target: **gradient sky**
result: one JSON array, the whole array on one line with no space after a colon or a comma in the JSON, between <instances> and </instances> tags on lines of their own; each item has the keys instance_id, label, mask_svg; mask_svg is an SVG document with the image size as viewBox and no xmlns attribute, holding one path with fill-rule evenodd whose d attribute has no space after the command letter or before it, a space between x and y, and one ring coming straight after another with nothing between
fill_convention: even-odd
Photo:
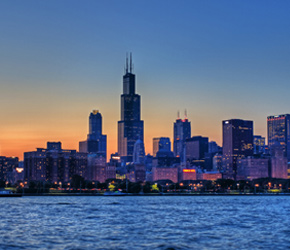
<instances>
[{"instance_id":1,"label":"gradient sky","mask_svg":"<svg viewBox=\"0 0 290 250\"><path fill-rule=\"evenodd\" d=\"M172 0L120 1L26 0L0 0L0 118L0 155L23 157L23 151L31 151L38 147L45 147L47 141L61 141L65 149L78 149L78 142L85 139L88 132L88 115L94 109L99 109L103 116L103 132L108 135L108 155L117 151L117 122L120 118L120 97L126 52L132 52L137 82L137 91L141 96L142 108L142 118L145 124L145 153L152 153L152 138L162 136L173 137L173 123L177 115L177 110L183 111L186 107L192 128L192 135L203 135L222 144L222 120L234 118L254 120L254 133L266 136L266 117L270 115L290 113L290 1L208 1Z\"/></svg>"}]
</instances>

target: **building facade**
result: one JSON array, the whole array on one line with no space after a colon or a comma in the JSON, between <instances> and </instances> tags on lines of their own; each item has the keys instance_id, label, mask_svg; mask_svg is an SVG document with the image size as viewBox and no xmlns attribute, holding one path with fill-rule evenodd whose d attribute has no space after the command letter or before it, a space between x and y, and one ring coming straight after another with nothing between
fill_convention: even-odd
<instances>
[{"instance_id":1,"label":"building facade","mask_svg":"<svg viewBox=\"0 0 290 250\"><path fill-rule=\"evenodd\" d=\"M269 177L269 159L267 158L260 158L247 157L247 158L241 159L238 161L237 176L237 180L250 180Z\"/></svg>"},{"instance_id":2,"label":"building facade","mask_svg":"<svg viewBox=\"0 0 290 250\"><path fill-rule=\"evenodd\" d=\"M223 126L223 160L222 158L223 164L223 178L236 179L237 173L237 162L239 159L253 155L253 121L244 120L238 119L227 120L222 122Z\"/></svg>"},{"instance_id":3,"label":"building facade","mask_svg":"<svg viewBox=\"0 0 290 250\"><path fill-rule=\"evenodd\" d=\"M265 137L263 137L259 135L254 135L253 138L253 153L256 154L265 154L265 145L266 147L265 141Z\"/></svg>"},{"instance_id":4,"label":"building facade","mask_svg":"<svg viewBox=\"0 0 290 250\"><path fill-rule=\"evenodd\" d=\"M0 156L0 180L3 181L11 183L14 183L15 179L14 177L14 173L18 167L18 165L19 161L17 157L10 157Z\"/></svg>"},{"instance_id":5,"label":"building facade","mask_svg":"<svg viewBox=\"0 0 290 250\"><path fill-rule=\"evenodd\" d=\"M186 139L185 145L185 149L186 161L195 160L205 159L205 154L208 153L208 137L196 136L193 137L188 139Z\"/></svg>"},{"instance_id":6,"label":"building facade","mask_svg":"<svg viewBox=\"0 0 290 250\"><path fill-rule=\"evenodd\" d=\"M133 156L133 160L134 164L144 164L145 152L145 147L143 141L142 141L139 139L135 142L134 147Z\"/></svg>"},{"instance_id":7,"label":"building facade","mask_svg":"<svg viewBox=\"0 0 290 250\"><path fill-rule=\"evenodd\" d=\"M123 93L121 96L121 119L118 123L118 152L123 162L132 162L133 158L134 144L139 139L144 141L144 122L140 119L141 115L140 106L140 95L135 93L135 76L132 72L132 57L130 57L130 68L128 65L128 57L126 63L125 74L123 77Z\"/></svg>"},{"instance_id":8,"label":"building facade","mask_svg":"<svg viewBox=\"0 0 290 250\"><path fill-rule=\"evenodd\" d=\"M273 147L279 145L282 147L284 156L287 158L288 164L288 178L290 178L290 114L282 114L284 115L268 116L267 119L268 145L269 151L271 153Z\"/></svg>"},{"instance_id":9,"label":"building facade","mask_svg":"<svg viewBox=\"0 0 290 250\"><path fill-rule=\"evenodd\" d=\"M26 181L40 181L54 183L58 183L60 182L65 183L70 182L73 175L80 175L86 179L87 169L87 153L79 153L75 150L65 150L61 148L61 143L52 143L48 142L46 149L38 147L36 151L28 152L24 152L24 177Z\"/></svg>"},{"instance_id":10,"label":"building facade","mask_svg":"<svg viewBox=\"0 0 290 250\"><path fill-rule=\"evenodd\" d=\"M156 157L157 152L160 150L172 151L171 150L171 145L170 138L168 137L160 137L158 138L153 138L153 157Z\"/></svg>"}]
</instances>

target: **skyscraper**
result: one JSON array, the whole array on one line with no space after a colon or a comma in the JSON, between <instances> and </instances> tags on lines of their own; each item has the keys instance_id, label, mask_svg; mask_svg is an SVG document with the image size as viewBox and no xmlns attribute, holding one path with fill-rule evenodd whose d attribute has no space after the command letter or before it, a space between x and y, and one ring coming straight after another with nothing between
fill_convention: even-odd
<instances>
[{"instance_id":1,"label":"skyscraper","mask_svg":"<svg viewBox=\"0 0 290 250\"><path fill-rule=\"evenodd\" d=\"M285 115L268 116L267 119L268 140L268 144L269 150L273 157L274 146L276 149L278 145L282 146L280 147L283 151L283 155L287 158L288 166L288 178L290 178L290 163L289 165L290 159L290 114L283 114Z\"/></svg>"},{"instance_id":2,"label":"skyscraper","mask_svg":"<svg viewBox=\"0 0 290 250\"><path fill-rule=\"evenodd\" d=\"M107 136L102 134L102 117L101 113L97 110L93 110L90 114L89 119L89 133L87 136L87 140L79 143L79 151L82 152L91 153L95 153L101 156L103 156L106 160L107 144Z\"/></svg>"},{"instance_id":3,"label":"skyscraper","mask_svg":"<svg viewBox=\"0 0 290 250\"><path fill-rule=\"evenodd\" d=\"M123 77L123 93L121 96L121 119L118 123L118 152L123 162L132 162L133 158L134 144L139 139L144 142L144 123L140 118L141 114L140 109L140 95L135 93L135 76L132 72L133 67L132 62L132 57L130 54L130 68L128 62L128 56L126 59L125 75Z\"/></svg>"},{"instance_id":4,"label":"skyscraper","mask_svg":"<svg viewBox=\"0 0 290 250\"><path fill-rule=\"evenodd\" d=\"M229 120L223 121L223 164L224 178L236 179L237 169L237 160L245 157L253 155L253 121L242 120L238 119L233 119Z\"/></svg>"},{"instance_id":5,"label":"skyscraper","mask_svg":"<svg viewBox=\"0 0 290 250\"><path fill-rule=\"evenodd\" d=\"M286 160L290 161L290 115L288 114L283 114L285 115L269 116L267 118L268 142L269 149L271 152L271 148L275 145L277 145L277 143L283 147L284 155L288 159Z\"/></svg>"},{"instance_id":6,"label":"skyscraper","mask_svg":"<svg viewBox=\"0 0 290 250\"><path fill-rule=\"evenodd\" d=\"M133 162L139 164L144 164L145 150L144 143L139 138L134 145L133 158Z\"/></svg>"},{"instance_id":7,"label":"skyscraper","mask_svg":"<svg viewBox=\"0 0 290 250\"><path fill-rule=\"evenodd\" d=\"M181 120L178 113L178 118L177 118L175 123L174 124L174 152L175 156L180 157L182 163L183 162L185 161L185 140L189 138L191 138L191 123L188 121L187 116L185 111L185 118Z\"/></svg>"}]
</instances>

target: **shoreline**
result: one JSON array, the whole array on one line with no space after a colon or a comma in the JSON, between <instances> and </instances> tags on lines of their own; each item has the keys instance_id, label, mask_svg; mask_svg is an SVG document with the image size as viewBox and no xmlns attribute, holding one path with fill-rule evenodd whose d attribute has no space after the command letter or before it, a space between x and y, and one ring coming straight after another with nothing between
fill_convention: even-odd
<instances>
[{"instance_id":1,"label":"shoreline","mask_svg":"<svg viewBox=\"0 0 290 250\"><path fill-rule=\"evenodd\" d=\"M22 194L22 197L27 196L91 196L112 197L121 196L125 197L132 196L290 196L290 193L238 193L231 193L233 194L227 193L169 193L171 194L165 193L159 193L135 194L131 193L125 194L109 194L97 193L93 194L85 193L45 193L41 194L25 193L27 194Z\"/></svg>"}]
</instances>

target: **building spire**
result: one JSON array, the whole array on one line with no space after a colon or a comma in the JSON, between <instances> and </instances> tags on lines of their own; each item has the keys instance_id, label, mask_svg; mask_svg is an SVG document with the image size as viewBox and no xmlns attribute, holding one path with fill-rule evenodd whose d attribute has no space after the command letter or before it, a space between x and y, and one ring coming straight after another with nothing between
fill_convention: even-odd
<instances>
[{"instance_id":1,"label":"building spire","mask_svg":"<svg viewBox=\"0 0 290 250\"><path fill-rule=\"evenodd\" d=\"M130 53L130 73L132 73L132 53Z\"/></svg>"},{"instance_id":2,"label":"building spire","mask_svg":"<svg viewBox=\"0 0 290 250\"><path fill-rule=\"evenodd\" d=\"M126 68L125 72L127 75L128 71L128 53L126 53Z\"/></svg>"},{"instance_id":3,"label":"building spire","mask_svg":"<svg viewBox=\"0 0 290 250\"><path fill-rule=\"evenodd\" d=\"M177 115L177 119L180 119L180 113L178 109Z\"/></svg>"}]
</instances>

